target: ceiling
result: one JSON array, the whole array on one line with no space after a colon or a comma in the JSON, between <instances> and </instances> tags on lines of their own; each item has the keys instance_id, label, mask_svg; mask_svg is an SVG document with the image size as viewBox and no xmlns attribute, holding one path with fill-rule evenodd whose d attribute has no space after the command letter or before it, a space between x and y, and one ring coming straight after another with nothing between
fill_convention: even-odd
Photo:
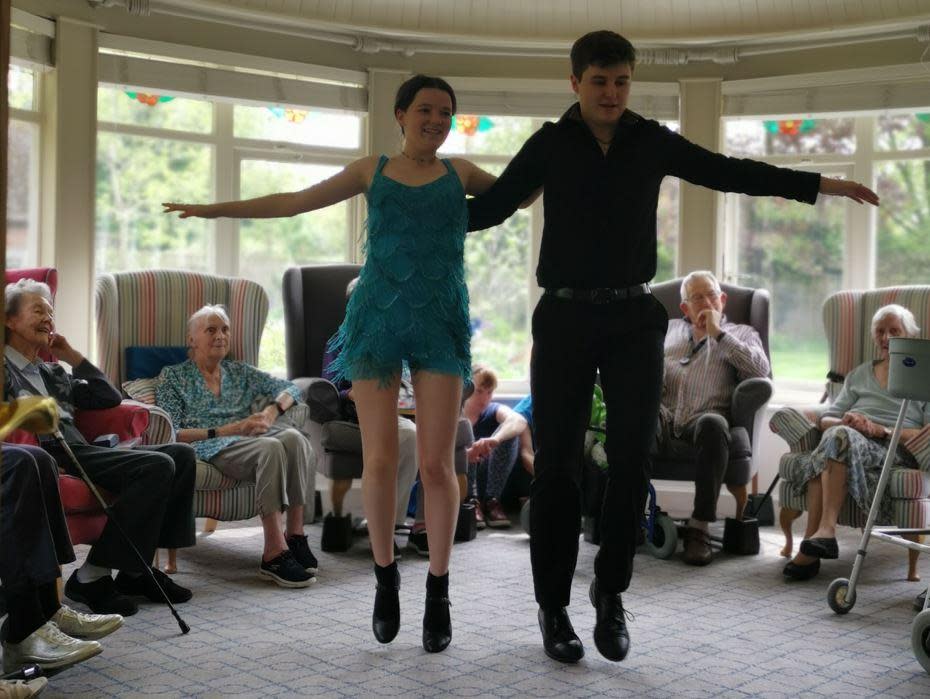
<instances>
[{"instance_id":1,"label":"ceiling","mask_svg":"<svg viewBox=\"0 0 930 699\"><path fill-rule=\"evenodd\" d=\"M525 55L562 54L575 38L592 29L607 28L621 32L647 53L646 60L662 58L662 49L705 51L704 59L728 63L727 52L773 52L804 47L911 37L923 41L930 39L930 0L90 0L92 4L122 5L130 11L202 19L333 40L363 52L395 51L409 55L425 52L477 52Z\"/></svg>"}]
</instances>

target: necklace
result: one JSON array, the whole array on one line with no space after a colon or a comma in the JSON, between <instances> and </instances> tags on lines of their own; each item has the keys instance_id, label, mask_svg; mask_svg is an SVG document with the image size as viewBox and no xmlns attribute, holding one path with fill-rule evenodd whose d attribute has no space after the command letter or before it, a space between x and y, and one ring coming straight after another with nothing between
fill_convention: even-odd
<instances>
[{"instance_id":1,"label":"necklace","mask_svg":"<svg viewBox=\"0 0 930 699\"><path fill-rule=\"evenodd\" d=\"M431 164L436 161L436 156L434 155L429 158L430 159L424 158L415 157L408 155L403 149L400 152L402 156L410 160L418 163L427 165Z\"/></svg>"}]
</instances>

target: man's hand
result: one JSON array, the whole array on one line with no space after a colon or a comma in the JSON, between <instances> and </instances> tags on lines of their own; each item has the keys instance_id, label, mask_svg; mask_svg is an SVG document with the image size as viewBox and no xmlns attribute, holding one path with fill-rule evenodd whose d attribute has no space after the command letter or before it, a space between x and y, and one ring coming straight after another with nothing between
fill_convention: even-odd
<instances>
[{"instance_id":1,"label":"man's hand","mask_svg":"<svg viewBox=\"0 0 930 699\"><path fill-rule=\"evenodd\" d=\"M57 333L52 333L50 337L49 346L49 350L55 355L73 367L79 364L84 360L84 356L72 348L65 336Z\"/></svg>"},{"instance_id":2,"label":"man's hand","mask_svg":"<svg viewBox=\"0 0 930 699\"><path fill-rule=\"evenodd\" d=\"M824 194L849 198L861 204L868 203L878 207L881 201L876 193L864 185L850 180L843 180L821 176L819 191Z\"/></svg>"},{"instance_id":3,"label":"man's hand","mask_svg":"<svg viewBox=\"0 0 930 699\"><path fill-rule=\"evenodd\" d=\"M499 441L493 437L488 437L477 440L466 450L466 458L469 463L475 463L479 461L484 457L489 455L499 444Z\"/></svg>"},{"instance_id":4,"label":"man's hand","mask_svg":"<svg viewBox=\"0 0 930 699\"><path fill-rule=\"evenodd\" d=\"M722 331L720 326L722 315L720 312L712 308L703 309L698 315L697 320L697 327L704 330L707 335L715 339L719 336Z\"/></svg>"},{"instance_id":5,"label":"man's hand","mask_svg":"<svg viewBox=\"0 0 930 699\"><path fill-rule=\"evenodd\" d=\"M261 412L254 414L239 422L240 428L240 434L244 436L253 436L263 434L271 427L272 422L265 413Z\"/></svg>"}]
</instances>

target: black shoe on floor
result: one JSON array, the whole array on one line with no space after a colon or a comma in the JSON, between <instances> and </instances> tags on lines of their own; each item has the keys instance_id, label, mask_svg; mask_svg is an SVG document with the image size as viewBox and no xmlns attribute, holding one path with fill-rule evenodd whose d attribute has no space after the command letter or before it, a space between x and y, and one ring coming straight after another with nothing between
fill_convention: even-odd
<instances>
[{"instance_id":1,"label":"black shoe on floor","mask_svg":"<svg viewBox=\"0 0 930 699\"><path fill-rule=\"evenodd\" d=\"M78 580L77 571L74 571L67 581L64 591L66 596L73 601L85 604L94 612L98 614L119 614L125 617L138 613L138 605L131 599L123 595L117 590L112 577L106 575L94 581L87 583L83 583Z\"/></svg>"},{"instance_id":2,"label":"black shoe on floor","mask_svg":"<svg viewBox=\"0 0 930 699\"><path fill-rule=\"evenodd\" d=\"M450 645L452 635L450 610L451 602L447 596L431 596L427 593L423 622L422 645L427 652L434 653L441 652Z\"/></svg>"},{"instance_id":3,"label":"black shoe on floor","mask_svg":"<svg viewBox=\"0 0 930 699\"><path fill-rule=\"evenodd\" d=\"M286 540L288 548L298 563L304 568L307 573L314 574L318 571L318 561L310 549L306 535L287 535Z\"/></svg>"},{"instance_id":4,"label":"black shoe on floor","mask_svg":"<svg viewBox=\"0 0 930 699\"><path fill-rule=\"evenodd\" d=\"M389 643L395 638L399 630L400 622L399 590L400 584L400 575L395 561L388 566L381 567L375 564L375 572L377 581L374 607L372 617L372 628L375 638L381 643Z\"/></svg>"},{"instance_id":5,"label":"black shoe on floor","mask_svg":"<svg viewBox=\"0 0 930 699\"><path fill-rule=\"evenodd\" d=\"M592 581L589 591L589 597L596 610L596 623L594 631L595 645L602 656L613 661L621 661L628 655L630 642L629 635L626 625L626 612L623 607L621 593L615 593L599 592L596 578Z\"/></svg>"},{"instance_id":6,"label":"black shoe on floor","mask_svg":"<svg viewBox=\"0 0 930 699\"><path fill-rule=\"evenodd\" d=\"M421 556L429 556L429 550L427 534L426 529L424 529L410 533L408 540L408 548L412 549Z\"/></svg>"},{"instance_id":7,"label":"black shoe on floor","mask_svg":"<svg viewBox=\"0 0 930 699\"><path fill-rule=\"evenodd\" d=\"M150 576L143 574L133 577L122 571L116 575L115 584L117 590L126 595L142 596L155 603L165 603L164 597L152 581ZM154 577L171 602L175 604L187 602L192 598L192 591L175 583L167 574L153 567L151 569Z\"/></svg>"},{"instance_id":8,"label":"black shoe on floor","mask_svg":"<svg viewBox=\"0 0 930 699\"><path fill-rule=\"evenodd\" d=\"M262 560L259 570L259 575L270 579L280 586L287 588L302 588L310 586L316 582L316 578L305 570L296 560L290 550L285 550L274 558L268 561Z\"/></svg>"},{"instance_id":9,"label":"black shoe on floor","mask_svg":"<svg viewBox=\"0 0 930 699\"><path fill-rule=\"evenodd\" d=\"M546 655L555 660L565 663L577 663L584 655L583 644L575 632L568 616L567 610L563 607L553 610L546 610L541 607L538 611L538 620L543 639L544 648Z\"/></svg>"},{"instance_id":10,"label":"black shoe on floor","mask_svg":"<svg viewBox=\"0 0 930 699\"><path fill-rule=\"evenodd\" d=\"M811 563L802 565L789 561L785 566L783 570L783 575L788 578L799 581L803 581L811 579L819 573L820 569L820 559L816 559Z\"/></svg>"},{"instance_id":11,"label":"black shoe on floor","mask_svg":"<svg viewBox=\"0 0 930 699\"><path fill-rule=\"evenodd\" d=\"M826 559L830 560L838 558L838 544L836 538L813 538L803 540L800 545L800 552L806 555L822 559Z\"/></svg>"}]
</instances>

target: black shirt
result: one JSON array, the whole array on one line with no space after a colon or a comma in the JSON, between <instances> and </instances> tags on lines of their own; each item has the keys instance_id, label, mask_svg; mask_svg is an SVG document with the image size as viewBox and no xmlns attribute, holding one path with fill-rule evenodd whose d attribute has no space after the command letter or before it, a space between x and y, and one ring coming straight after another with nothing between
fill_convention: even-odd
<instances>
[{"instance_id":1,"label":"black shirt","mask_svg":"<svg viewBox=\"0 0 930 699\"><path fill-rule=\"evenodd\" d=\"M819 190L820 175L777 167L747 159L730 158L701 148L655 121L626 110L619 121L615 136L605 155L581 116L577 102L555 123L548 122L526 142L494 185L485 193L469 200L469 230L481 230L501 223L534 191L543 185L544 225L536 280L542 288L619 288L650 281L656 275L656 214L661 180L668 174L711 189L755 195L774 195L814 204ZM688 221L681 221L681 231L687 235Z\"/></svg>"}]
</instances>

